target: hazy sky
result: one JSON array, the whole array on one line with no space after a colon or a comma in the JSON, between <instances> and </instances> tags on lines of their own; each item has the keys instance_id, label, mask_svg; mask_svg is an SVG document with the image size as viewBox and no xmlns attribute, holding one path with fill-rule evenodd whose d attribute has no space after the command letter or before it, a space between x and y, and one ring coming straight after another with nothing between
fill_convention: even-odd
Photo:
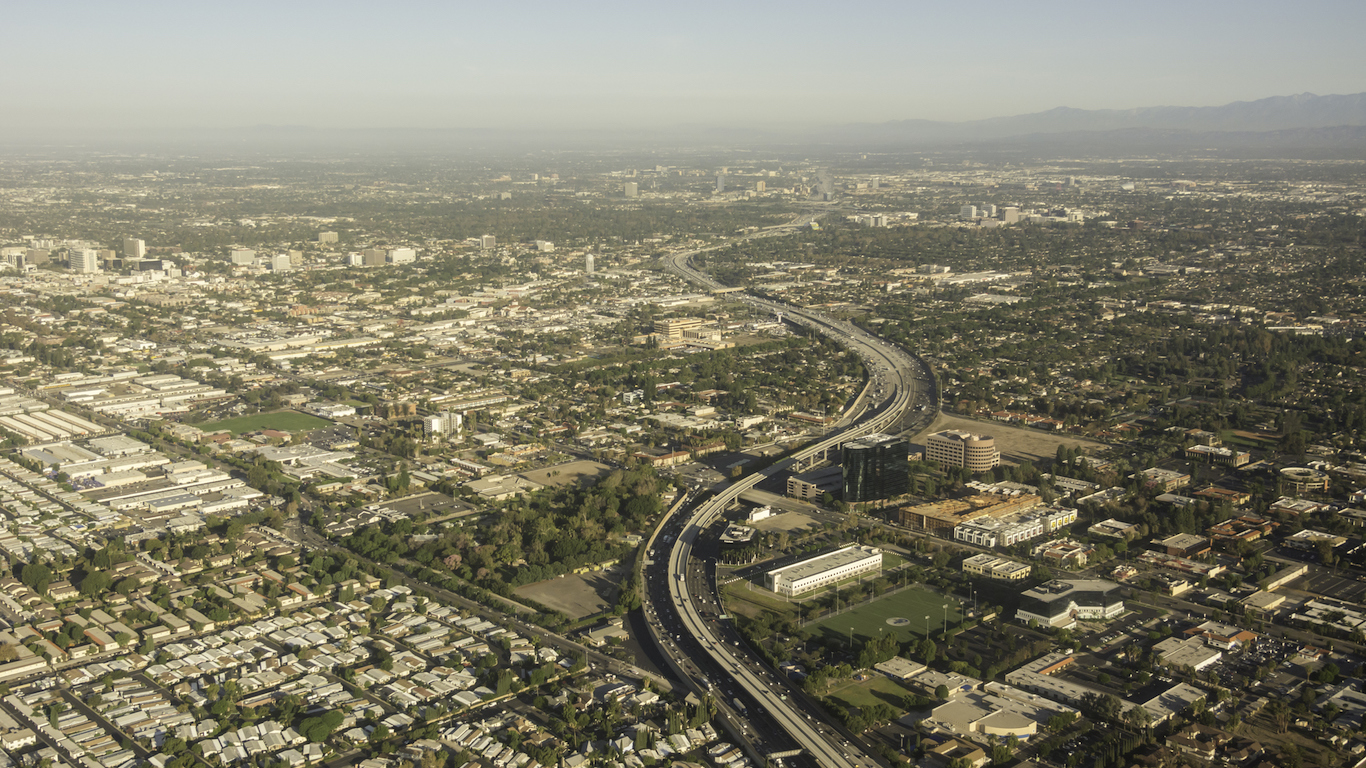
<instances>
[{"instance_id":1,"label":"hazy sky","mask_svg":"<svg viewBox=\"0 0 1366 768\"><path fill-rule=\"evenodd\" d=\"M1309 91L1320 94L1366 92L1366 3L1274 0L1152 2L817 2L585 2L253 1L219 2L9 2L4 3L4 62L0 69L1 126L20 131L75 126L89 130L272 124L329 127L579 127L884 121L911 118L962 120L1033 112L1063 106L1093 109L1167 105L1205 106Z\"/></svg>"}]
</instances>

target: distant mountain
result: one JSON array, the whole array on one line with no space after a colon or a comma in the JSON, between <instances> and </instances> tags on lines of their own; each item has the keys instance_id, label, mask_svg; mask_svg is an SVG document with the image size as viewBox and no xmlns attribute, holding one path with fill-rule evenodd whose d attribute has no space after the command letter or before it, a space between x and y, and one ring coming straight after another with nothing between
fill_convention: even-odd
<instances>
[{"instance_id":1,"label":"distant mountain","mask_svg":"<svg viewBox=\"0 0 1366 768\"><path fill-rule=\"evenodd\" d=\"M1210 107L1151 107L1121 110L1086 110L1062 107L1038 113L954 123L923 120L908 120L874 124L850 124L817 131L813 138L838 144L859 143L898 145L923 144L962 144L1030 137L1039 141L1050 135L1134 131L1148 132L1149 140L1164 132L1174 139L1179 134L1257 134L1366 126L1366 93L1321 96L1306 93Z\"/></svg>"}]
</instances>

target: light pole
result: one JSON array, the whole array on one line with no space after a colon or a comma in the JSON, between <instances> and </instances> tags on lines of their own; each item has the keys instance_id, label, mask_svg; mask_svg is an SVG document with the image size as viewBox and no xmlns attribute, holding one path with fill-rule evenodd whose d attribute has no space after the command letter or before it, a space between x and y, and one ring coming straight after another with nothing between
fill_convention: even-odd
<instances>
[{"instance_id":1,"label":"light pole","mask_svg":"<svg viewBox=\"0 0 1366 768\"><path fill-rule=\"evenodd\" d=\"M943 635L947 643L947 610L948 606L946 602L943 606L944 611L943 622Z\"/></svg>"},{"instance_id":2,"label":"light pole","mask_svg":"<svg viewBox=\"0 0 1366 768\"><path fill-rule=\"evenodd\" d=\"M926 639L929 640L929 626L930 616L926 614L925 619L925 631Z\"/></svg>"}]
</instances>

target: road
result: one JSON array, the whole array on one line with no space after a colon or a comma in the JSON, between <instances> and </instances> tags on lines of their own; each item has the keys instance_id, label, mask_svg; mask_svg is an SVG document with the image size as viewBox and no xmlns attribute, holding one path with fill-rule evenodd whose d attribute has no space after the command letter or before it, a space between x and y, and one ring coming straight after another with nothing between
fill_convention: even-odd
<instances>
[{"instance_id":1,"label":"road","mask_svg":"<svg viewBox=\"0 0 1366 768\"><path fill-rule=\"evenodd\" d=\"M869 374L869 386L855 404L833 427L827 436L789 458L731 484L697 504L684 507L663 525L669 557L647 559L647 613L660 633L661 645L699 690L711 690L714 684L703 668L722 675L721 690L742 692L759 710L751 714L740 695L732 696L732 711L753 725L753 738L772 751L798 746L815 765L831 768L878 765L878 761L852 741L791 701L775 677L736 642L719 636L705 614L719 611L714 584L700 578L702 565L693 559L693 550L702 531L718 520L735 500L758 483L814 455L823 454L858 436L898 428L909 407L933 403L933 388L916 387L916 382L930 380L929 367L903 350L849 323L806 309L738 293L737 298L755 308L781 314L786 321L831 338L859 354ZM666 256L664 265L680 277L716 289L721 285L692 266L690 258L708 249ZM770 722L786 734L786 745L769 728ZM667 585L667 599L661 599L660 584ZM775 234L773 229L754 236Z\"/></svg>"}]
</instances>

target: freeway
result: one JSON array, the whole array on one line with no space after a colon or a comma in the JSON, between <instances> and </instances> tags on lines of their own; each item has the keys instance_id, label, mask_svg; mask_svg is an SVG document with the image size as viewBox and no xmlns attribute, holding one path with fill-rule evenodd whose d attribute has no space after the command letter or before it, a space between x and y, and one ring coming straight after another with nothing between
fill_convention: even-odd
<instances>
[{"instance_id":1,"label":"freeway","mask_svg":"<svg viewBox=\"0 0 1366 768\"><path fill-rule=\"evenodd\" d=\"M914 386L917 379L929 376L924 364L899 348L847 322L801 308L746 295L739 298L755 307L782 314L788 321L830 337L860 354L869 373L869 387L825 438L781 462L731 484L693 508L684 508L665 525L678 533L666 560L651 560L650 581L667 583L668 599L665 606L656 601L649 612L681 641L683 632L704 655L711 670L721 669L765 714L822 767L851 768L879 764L856 745L825 728L812 728L812 719L762 676L772 676L765 670L756 671L748 657L726 647L702 615L706 603L715 601L715 594L690 582L688 566L700 533L717 520L740 495L764 479L814 455L829 451L856 437L894 427L912 404L928 405L932 395ZM717 289L718 283L692 266L689 258L702 250L666 256L665 267L691 281ZM679 666L691 674L694 685L710 687L710 681L702 675L702 658ZM738 713L754 721L740 705L736 698ZM683 653L680 646L669 644L676 652Z\"/></svg>"}]
</instances>

